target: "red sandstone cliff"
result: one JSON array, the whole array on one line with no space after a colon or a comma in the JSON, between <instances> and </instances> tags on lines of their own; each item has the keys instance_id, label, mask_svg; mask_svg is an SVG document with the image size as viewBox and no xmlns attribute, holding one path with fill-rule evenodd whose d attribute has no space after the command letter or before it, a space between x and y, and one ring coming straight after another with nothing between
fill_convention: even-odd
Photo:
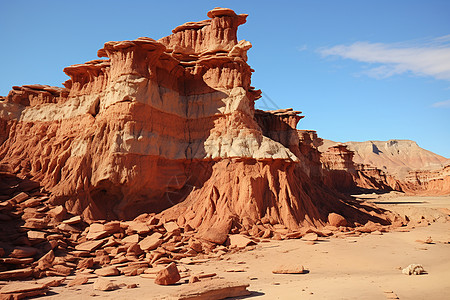
<instances>
[{"instance_id":1,"label":"red sandstone cliff","mask_svg":"<svg viewBox=\"0 0 450 300\"><path fill-rule=\"evenodd\" d=\"M301 117L291 109L269 112L255 111L254 102L261 94L250 85L252 69L247 63L247 51L251 46L250 42L237 40L237 28L246 21L246 15L238 15L230 9L216 8L208 13L209 20L184 24L174 29L172 34L157 41L148 38L106 43L97 56L106 58L68 67L63 70L70 77L61 88L33 85L14 87L8 96L0 102L0 158L1 168L39 182L52 193L51 204L62 204L71 214L82 214L85 220L131 218L142 212L161 212L166 220L176 219L195 228L204 229L214 225L226 231L261 230L261 220L295 229L305 226L319 227L328 224L328 214L336 212L346 217L349 225L363 224L370 220L388 225L395 218L384 211L349 201L323 185L317 137L313 132L297 132L296 126Z\"/></svg>"}]
</instances>

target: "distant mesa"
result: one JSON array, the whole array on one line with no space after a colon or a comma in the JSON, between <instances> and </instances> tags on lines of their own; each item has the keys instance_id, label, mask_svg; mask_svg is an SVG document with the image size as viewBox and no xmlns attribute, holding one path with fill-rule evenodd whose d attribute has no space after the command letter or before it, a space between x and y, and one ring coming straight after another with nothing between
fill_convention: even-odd
<instances>
[{"instance_id":1,"label":"distant mesa","mask_svg":"<svg viewBox=\"0 0 450 300\"><path fill-rule=\"evenodd\" d=\"M394 190L411 193L444 194L450 194L449 174L450 176L450 160L418 146L416 142L408 140L373 141L340 143L328 140L324 140L324 144L319 147L323 157L327 157L331 153L335 152L336 147L344 147L349 151L353 152L353 168L359 169L360 172L364 172L374 181L376 177L379 182L384 182L385 188L390 187ZM360 187L369 187L371 184L359 182ZM330 163L325 160L325 164ZM373 175L368 175L369 171Z\"/></svg>"}]
</instances>

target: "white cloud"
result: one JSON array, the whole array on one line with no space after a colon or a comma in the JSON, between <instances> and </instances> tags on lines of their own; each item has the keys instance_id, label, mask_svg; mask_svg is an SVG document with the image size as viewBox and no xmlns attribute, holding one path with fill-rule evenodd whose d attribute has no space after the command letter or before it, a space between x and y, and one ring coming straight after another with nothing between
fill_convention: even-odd
<instances>
[{"instance_id":1,"label":"white cloud","mask_svg":"<svg viewBox=\"0 0 450 300\"><path fill-rule=\"evenodd\" d=\"M444 108L450 108L450 99L448 100L442 101L433 103L432 106L432 107L441 108L441 107Z\"/></svg>"},{"instance_id":2,"label":"white cloud","mask_svg":"<svg viewBox=\"0 0 450 300\"><path fill-rule=\"evenodd\" d=\"M337 56L370 64L372 66L364 72L370 76L377 78L384 78L405 73L410 73L421 76L431 76L438 79L446 80L450 80L450 34L428 41L409 43L398 43L394 44L361 42L357 42L350 45L338 45L327 48L322 48L318 50L323 56Z\"/></svg>"},{"instance_id":3,"label":"white cloud","mask_svg":"<svg viewBox=\"0 0 450 300\"><path fill-rule=\"evenodd\" d=\"M308 48L306 44L303 45L298 47L297 46L297 50L301 52L302 51L306 51Z\"/></svg>"}]
</instances>

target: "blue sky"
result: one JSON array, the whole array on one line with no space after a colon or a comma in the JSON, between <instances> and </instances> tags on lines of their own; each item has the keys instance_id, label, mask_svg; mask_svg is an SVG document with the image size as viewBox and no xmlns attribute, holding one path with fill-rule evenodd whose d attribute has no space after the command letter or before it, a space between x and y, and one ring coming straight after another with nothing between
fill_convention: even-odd
<instances>
[{"instance_id":1,"label":"blue sky","mask_svg":"<svg viewBox=\"0 0 450 300\"><path fill-rule=\"evenodd\" d=\"M136 1L11 1L0 0L1 21L0 30L0 95L6 95L13 85L37 83L60 86L67 78L62 69L66 66L96 59L96 52L106 41L132 39L145 35L156 39L170 34L172 29L184 22L206 20L206 12L216 6L233 8L237 13L248 13L247 23L240 27L239 38L250 41L254 46L249 51L249 63L255 70L252 81L254 86L262 90L267 97L257 101L257 107L270 109L291 107L302 112L306 117L300 121L298 129L315 129L321 137L338 141L353 141L403 139L415 140L421 147L450 158L450 1L415 0L295 1Z\"/></svg>"}]
</instances>

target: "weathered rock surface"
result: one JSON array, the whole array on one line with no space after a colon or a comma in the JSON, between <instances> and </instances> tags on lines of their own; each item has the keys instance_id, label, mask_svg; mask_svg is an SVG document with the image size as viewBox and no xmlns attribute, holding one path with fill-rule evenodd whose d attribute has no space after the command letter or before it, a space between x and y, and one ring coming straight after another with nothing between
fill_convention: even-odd
<instances>
[{"instance_id":1,"label":"weathered rock surface","mask_svg":"<svg viewBox=\"0 0 450 300\"><path fill-rule=\"evenodd\" d=\"M48 292L49 288L47 285L43 284L19 282L16 282L5 286L0 289L0 297L3 299L21 299L38 296L40 295L44 295Z\"/></svg>"},{"instance_id":2,"label":"weathered rock surface","mask_svg":"<svg viewBox=\"0 0 450 300\"><path fill-rule=\"evenodd\" d=\"M407 140L397 140L337 143L327 139L318 149L323 152L321 160L324 166L328 171L328 185L341 190L349 191L357 187L368 189L388 191L392 190L418 194L439 194L443 195L450 194L450 161L446 158L419 147L415 142Z\"/></svg>"},{"instance_id":3,"label":"weathered rock surface","mask_svg":"<svg viewBox=\"0 0 450 300\"><path fill-rule=\"evenodd\" d=\"M94 290L107 291L111 291L116 290L120 288L119 285L109 280L102 278L97 278L94 282L93 286Z\"/></svg>"},{"instance_id":4,"label":"weathered rock surface","mask_svg":"<svg viewBox=\"0 0 450 300\"><path fill-rule=\"evenodd\" d=\"M178 203L176 210L193 229L207 228L216 223L229 230L250 230L256 221L265 216L292 229L304 226L322 226L326 223L328 214L336 209L344 214L346 204L321 186L321 176L316 155L317 149L313 132L297 133L296 127L300 112L288 109L267 112L255 110L254 103L260 96L260 91L250 86L252 69L247 63L247 51L252 47L248 41L237 41L237 27L245 23L247 15L239 15L228 9L217 8L208 13L209 20L187 23L174 29L172 34L157 41L144 37L134 40L105 43L97 56L106 58L68 67L63 70L70 78L61 89L36 84L15 88L0 104L2 111L0 118L6 125L1 135L0 164L17 174L25 175L39 182L52 193L51 203L59 208L51 214L61 219L61 205L69 213L83 218L65 220L65 224L73 225L83 221L122 219L130 219L142 212L159 212ZM37 219L28 227L40 230L49 224ZM93 232L87 239L97 240L105 236L105 232ZM319 210L317 202L328 203ZM164 215L170 220L173 212L168 212ZM372 218L355 212L362 219ZM144 225L138 232L147 231Z\"/></svg>"},{"instance_id":5,"label":"weathered rock surface","mask_svg":"<svg viewBox=\"0 0 450 300\"><path fill-rule=\"evenodd\" d=\"M448 159L418 146L416 142L409 140L390 140L388 141L345 142L344 144L348 146L349 150L354 151L354 162L358 164L366 164L374 166L402 180L408 175L408 171L417 170L433 170L440 169L448 163ZM339 143L325 140L323 145L319 148L323 153L329 147Z\"/></svg>"},{"instance_id":6,"label":"weathered rock surface","mask_svg":"<svg viewBox=\"0 0 450 300\"><path fill-rule=\"evenodd\" d=\"M174 284L180 280L181 278L179 272L175 263L171 263L165 268L160 271L156 274L155 283L161 285L169 285Z\"/></svg>"},{"instance_id":7,"label":"weathered rock surface","mask_svg":"<svg viewBox=\"0 0 450 300\"><path fill-rule=\"evenodd\" d=\"M249 285L249 284L237 282L232 282L218 279L205 282L198 282L185 289L181 292L161 299L193 300L205 299L221 299L232 298L236 297L247 296L252 293L246 289Z\"/></svg>"},{"instance_id":8,"label":"weathered rock surface","mask_svg":"<svg viewBox=\"0 0 450 300\"><path fill-rule=\"evenodd\" d=\"M302 274L306 273L303 266L281 266L279 267L278 267L271 272L274 274Z\"/></svg>"},{"instance_id":9,"label":"weathered rock surface","mask_svg":"<svg viewBox=\"0 0 450 300\"><path fill-rule=\"evenodd\" d=\"M331 226L339 227L342 226L346 226L347 224L347 222L344 217L340 215L335 213L332 213L328 215L328 221Z\"/></svg>"}]
</instances>

